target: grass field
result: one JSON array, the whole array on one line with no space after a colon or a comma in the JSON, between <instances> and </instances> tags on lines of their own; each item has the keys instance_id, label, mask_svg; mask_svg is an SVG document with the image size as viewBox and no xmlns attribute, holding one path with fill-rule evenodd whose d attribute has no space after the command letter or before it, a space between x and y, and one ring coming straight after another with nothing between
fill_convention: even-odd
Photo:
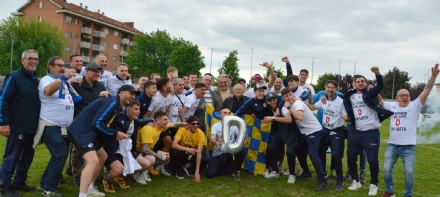
<instances>
[{"instance_id":1,"label":"grass field","mask_svg":"<svg viewBox=\"0 0 440 197\"><path fill-rule=\"evenodd\" d=\"M122 189L118 187L116 182L114 182L117 193L113 194L106 194L106 196L128 196L132 197L149 196L309 196L313 197L346 196L367 196L369 185L369 170L367 164L367 183L362 186L362 188L356 191L350 191L346 188L352 183L346 180L343 191L334 191L335 179L329 179L330 187L324 191L318 192L312 191L317 182L297 180L295 184L287 184L287 177L281 175L279 180L267 180L260 176L255 176L243 171L241 173L241 181L234 181L232 177L217 177L213 179L207 179L203 174L201 183L195 183L190 177L180 180L175 177L156 176L152 176L153 181L144 186L137 183L130 177L127 181L131 187L130 189ZM417 157L415 171L415 196L440 196L440 144L430 145L417 145ZM41 145L37 149L29 174L28 185L37 186L48 161L50 156L45 146ZM400 159L396 164L394 172L396 196L403 196L404 185L403 172L403 166ZM385 120L381 129L381 143L379 155L380 167L382 168L383 164L383 156L389 134L389 121ZM73 186L71 178L65 175L66 183L59 185L59 192L66 196L77 196L79 189ZM379 187L378 196L382 195L385 187L383 182L382 169L379 173ZM0 138L0 154L4 153L5 138ZM24 196L42 196L40 191L24 193ZM346 158L344 158L344 173L346 170ZM309 161L310 170L314 171L314 169ZM329 159L328 161L327 170L329 167ZM285 169L288 164L284 164ZM104 190L100 187L100 191Z\"/></svg>"}]
</instances>

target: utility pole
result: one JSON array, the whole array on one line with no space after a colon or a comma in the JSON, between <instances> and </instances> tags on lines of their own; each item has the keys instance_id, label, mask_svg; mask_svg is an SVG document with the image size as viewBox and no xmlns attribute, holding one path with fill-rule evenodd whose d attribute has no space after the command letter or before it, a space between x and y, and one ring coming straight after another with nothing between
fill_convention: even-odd
<instances>
[{"instance_id":1,"label":"utility pole","mask_svg":"<svg viewBox=\"0 0 440 197\"><path fill-rule=\"evenodd\" d=\"M341 75L340 72L341 74L341 60L340 58L339 65L339 70L338 83L337 91L339 91L339 87Z\"/></svg>"},{"instance_id":2,"label":"utility pole","mask_svg":"<svg viewBox=\"0 0 440 197\"><path fill-rule=\"evenodd\" d=\"M313 81L313 77L314 65L314 57L312 57L312 74L310 83L314 82Z\"/></svg>"},{"instance_id":3,"label":"utility pole","mask_svg":"<svg viewBox=\"0 0 440 197\"><path fill-rule=\"evenodd\" d=\"M250 76L252 79L252 63L253 53L253 49L252 47L251 56L251 69Z\"/></svg>"},{"instance_id":4,"label":"utility pole","mask_svg":"<svg viewBox=\"0 0 440 197\"><path fill-rule=\"evenodd\" d=\"M211 72L212 66L212 60L213 48L211 48L211 58L210 69L210 73L213 73Z\"/></svg>"}]
</instances>

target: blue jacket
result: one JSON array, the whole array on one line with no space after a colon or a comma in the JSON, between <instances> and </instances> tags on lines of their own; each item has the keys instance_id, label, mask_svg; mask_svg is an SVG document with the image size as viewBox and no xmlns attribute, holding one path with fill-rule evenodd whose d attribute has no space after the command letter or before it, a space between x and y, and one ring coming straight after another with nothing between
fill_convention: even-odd
<instances>
[{"instance_id":1,"label":"blue jacket","mask_svg":"<svg viewBox=\"0 0 440 197\"><path fill-rule=\"evenodd\" d=\"M286 76L292 75L293 73L292 68L290 64L291 63L286 63L286 70L287 74ZM287 77L286 77L283 82L283 84L285 87L289 87L288 84Z\"/></svg>"},{"instance_id":2,"label":"blue jacket","mask_svg":"<svg viewBox=\"0 0 440 197\"><path fill-rule=\"evenodd\" d=\"M255 115L257 119L262 119L266 116L273 116L273 113L269 105L267 105L265 97L261 100L260 100L253 98L250 99L245 102L242 107L241 107L236 111L235 116L241 117L245 114L253 114Z\"/></svg>"},{"instance_id":3,"label":"blue jacket","mask_svg":"<svg viewBox=\"0 0 440 197\"><path fill-rule=\"evenodd\" d=\"M136 100L141 103L140 110L139 119L143 118L143 116L148 110L150 104L152 100L153 99L147 96L145 92L142 92L140 96L136 96Z\"/></svg>"},{"instance_id":4,"label":"blue jacket","mask_svg":"<svg viewBox=\"0 0 440 197\"><path fill-rule=\"evenodd\" d=\"M119 95L103 98L101 98L95 101L89 105L76 116L71 124L68 128L68 130L72 135L79 145L85 148L100 134L103 134L107 136L116 137L118 131L114 129L109 127L112 122L118 113L121 112L120 101Z\"/></svg>"},{"instance_id":5,"label":"blue jacket","mask_svg":"<svg viewBox=\"0 0 440 197\"><path fill-rule=\"evenodd\" d=\"M376 77L377 85L372 88L368 91L366 87L361 91L363 91L362 98L366 105L377 112L380 122L381 122L386 119L392 115L394 113L390 111L378 106L378 103L376 98L379 94L383 88L384 86L383 76L381 75L376 75ZM351 96L357 92L357 90L355 89L350 89L344 96L343 101L345 109L352 125L355 126L355 121L354 114L352 106L350 99Z\"/></svg>"},{"instance_id":6,"label":"blue jacket","mask_svg":"<svg viewBox=\"0 0 440 197\"><path fill-rule=\"evenodd\" d=\"M32 134L36 132L38 124L41 104L40 102L38 88L39 81L35 73L29 73L22 65L19 69L6 76L1 90L0 101L0 126L9 125L12 133L28 134Z\"/></svg>"}]
</instances>

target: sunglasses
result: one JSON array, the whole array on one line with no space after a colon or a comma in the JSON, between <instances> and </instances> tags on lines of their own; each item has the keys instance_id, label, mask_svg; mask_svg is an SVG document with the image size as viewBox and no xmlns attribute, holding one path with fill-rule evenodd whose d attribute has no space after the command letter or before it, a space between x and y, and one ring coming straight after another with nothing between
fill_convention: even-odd
<instances>
[{"instance_id":1,"label":"sunglasses","mask_svg":"<svg viewBox=\"0 0 440 197\"><path fill-rule=\"evenodd\" d=\"M197 122L193 122L195 123L189 123L189 124L194 126L198 126L200 124Z\"/></svg>"}]
</instances>

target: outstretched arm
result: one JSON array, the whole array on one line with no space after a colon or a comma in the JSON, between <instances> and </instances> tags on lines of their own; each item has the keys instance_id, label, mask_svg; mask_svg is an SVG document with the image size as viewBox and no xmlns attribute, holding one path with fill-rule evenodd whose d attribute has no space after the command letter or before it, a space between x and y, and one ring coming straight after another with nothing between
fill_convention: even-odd
<instances>
[{"instance_id":1,"label":"outstretched arm","mask_svg":"<svg viewBox=\"0 0 440 197\"><path fill-rule=\"evenodd\" d=\"M432 74L423 91L419 96L420 101L422 105L424 105L429 94L434 85L436 78L439 73L439 64L437 63L432 69L431 67Z\"/></svg>"},{"instance_id":2,"label":"outstretched arm","mask_svg":"<svg viewBox=\"0 0 440 197\"><path fill-rule=\"evenodd\" d=\"M281 59L283 60L281 61L286 63L286 71L287 75L286 76L292 75L293 73L291 65L289 60L287 56L285 56ZM288 87L287 76L283 82L283 85L286 87Z\"/></svg>"}]
</instances>

